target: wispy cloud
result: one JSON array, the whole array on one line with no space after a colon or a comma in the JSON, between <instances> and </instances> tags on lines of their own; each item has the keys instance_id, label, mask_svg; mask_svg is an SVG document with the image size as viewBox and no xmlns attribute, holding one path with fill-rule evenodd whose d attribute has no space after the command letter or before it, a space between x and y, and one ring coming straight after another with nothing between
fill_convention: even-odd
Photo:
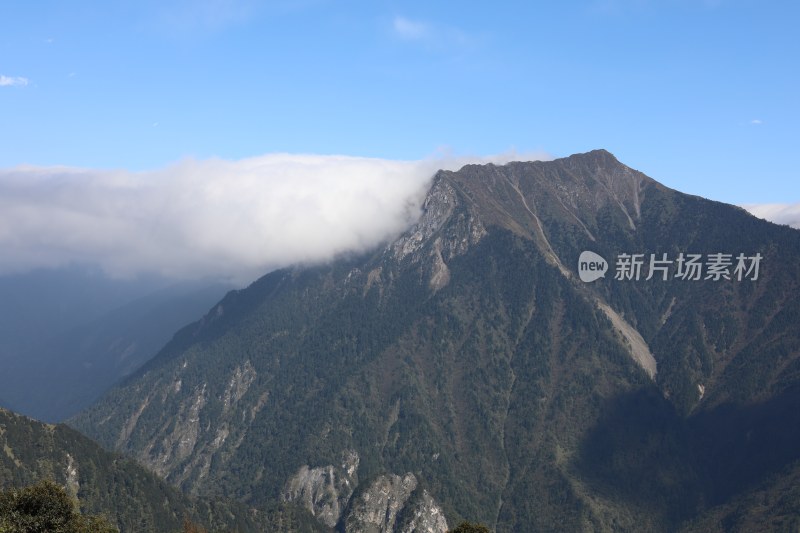
<instances>
[{"instance_id":1,"label":"wispy cloud","mask_svg":"<svg viewBox=\"0 0 800 533\"><path fill-rule=\"evenodd\" d=\"M154 15L147 10L149 25L158 32L172 38L193 40L218 34L251 24L259 20L286 16L305 12L325 2L325 0L271 0L267 2L255 0L162 0Z\"/></svg>"},{"instance_id":2,"label":"wispy cloud","mask_svg":"<svg viewBox=\"0 0 800 533\"><path fill-rule=\"evenodd\" d=\"M764 219L780 224L785 224L800 229L800 202L793 204L751 204L741 206L757 217Z\"/></svg>"},{"instance_id":3,"label":"wispy cloud","mask_svg":"<svg viewBox=\"0 0 800 533\"><path fill-rule=\"evenodd\" d=\"M752 119L750 122L750 124L755 125L759 125L763 124L763 121L759 119Z\"/></svg>"},{"instance_id":4,"label":"wispy cloud","mask_svg":"<svg viewBox=\"0 0 800 533\"><path fill-rule=\"evenodd\" d=\"M0 274L38 267L55 267L73 263L95 264L113 276L129 276L145 272L180 278L213 276L248 281L270 270L295 263L325 261L341 253L367 250L399 234L417 218L426 187L437 168L457 168L468 162L500 162L524 158L515 152L489 158L463 157L434 158L417 161L400 161L339 156L273 154L237 161L188 159L163 169L141 173L56 167L17 167L0 172Z\"/></svg>"},{"instance_id":5,"label":"wispy cloud","mask_svg":"<svg viewBox=\"0 0 800 533\"><path fill-rule=\"evenodd\" d=\"M442 49L462 48L471 46L480 41L477 37L471 35L459 28L438 24L428 21L417 20L402 16L395 16L392 22L392 30L394 35L402 40L415 42Z\"/></svg>"},{"instance_id":6,"label":"wispy cloud","mask_svg":"<svg viewBox=\"0 0 800 533\"><path fill-rule=\"evenodd\" d=\"M24 77L11 77L0 75L0 86L25 86L29 84L29 80Z\"/></svg>"},{"instance_id":7,"label":"wispy cloud","mask_svg":"<svg viewBox=\"0 0 800 533\"><path fill-rule=\"evenodd\" d=\"M396 16L393 21L393 27L395 34L404 39L415 40L423 39L429 37L430 26L422 22L412 20L401 16Z\"/></svg>"},{"instance_id":8,"label":"wispy cloud","mask_svg":"<svg viewBox=\"0 0 800 533\"><path fill-rule=\"evenodd\" d=\"M251 0L175 0L161 4L157 17L156 24L161 30L177 36L198 35L218 32L241 24L253 17L257 10L257 3Z\"/></svg>"}]
</instances>

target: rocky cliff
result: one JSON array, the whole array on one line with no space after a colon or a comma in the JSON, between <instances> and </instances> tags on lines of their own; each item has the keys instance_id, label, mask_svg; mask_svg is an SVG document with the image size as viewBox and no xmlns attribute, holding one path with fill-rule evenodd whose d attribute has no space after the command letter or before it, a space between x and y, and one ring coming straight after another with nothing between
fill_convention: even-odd
<instances>
[{"instance_id":1,"label":"rocky cliff","mask_svg":"<svg viewBox=\"0 0 800 533\"><path fill-rule=\"evenodd\" d=\"M283 493L283 500L301 505L323 524L332 528L342 523L345 531L356 533L446 533L447 523L442 510L427 491L419 488L417 478L410 472L402 476L391 474L380 475L365 487L353 498L358 482L356 475L360 456L354 451L347 451L342 454L341 464L310 468L305 464L287 481Z\"/></svg>"}]
</instances>

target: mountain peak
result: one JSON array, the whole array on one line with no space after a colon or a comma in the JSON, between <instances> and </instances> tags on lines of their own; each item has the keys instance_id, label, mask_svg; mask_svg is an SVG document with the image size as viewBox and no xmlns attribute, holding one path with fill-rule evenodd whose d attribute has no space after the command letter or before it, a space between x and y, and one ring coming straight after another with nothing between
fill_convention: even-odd
<instances>
[{"instance_id":1,"label":"mountain peak","mask_svg":"<svg viewBox=\"0 0 800 533\"><path fill-rule=\"evenodd\" d=\"M467 165L456 171L438 171L423 205L423 213L418 223L391 245L395 258L403 258L412 253L417 260L424 256L430 257L432 262L428 266L432 287L438 290L447 280L446 265L453 257L461 255L483 238L492 227L507 230L523 238L534 242L548 263L559 268L566 277L570 277L569 270L550 241L549 227L566 227L571 232L583 235L586 244L596 242L603 229L597 215L610 210L613 221L625 231L635 231L641 214L641 205L647 186L660 186L657 182L619 162L610 152L601 149L552 161L512 162L502 165Z\"/></svg>"},{"instance_id":2,"label":"mountain peak","mask_svg":"<svg viewBox=\"0 0 800 533\"><path fill-rule=\"evenodd\" d=\"M622 164L612 153L605 149L601 148L582 153L573 154L562 159L588 160L599 161L611 165L620 165Z\"/></svg>"}]
</instances>

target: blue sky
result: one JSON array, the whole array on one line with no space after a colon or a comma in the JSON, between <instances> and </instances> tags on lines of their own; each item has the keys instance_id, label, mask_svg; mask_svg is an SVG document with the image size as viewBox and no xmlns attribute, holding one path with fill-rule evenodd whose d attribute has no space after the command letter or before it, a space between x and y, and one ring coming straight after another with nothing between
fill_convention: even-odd
<instances>
[{"instance_id":1,"label":"blue sky","mask_svg":"<svg viewBox=\"0 0 800 533\"><path fill-rule=\"evenodd\" d=\"M332 1L163 0L127 2L2 1L0 9L0 167L57 165L137 171L160 169L186 158L236 160L273 153L336 154L398 160L418 160L435 154L486 155L509 151L544 151L556 157L606 147L623 162L678 190L737 204L800 201L796 156L800 134L800 39L796 38L800 4L792 1L761 2L740 0L595 0L555 2L336 2Z\"/></svg>"}]
</instances>

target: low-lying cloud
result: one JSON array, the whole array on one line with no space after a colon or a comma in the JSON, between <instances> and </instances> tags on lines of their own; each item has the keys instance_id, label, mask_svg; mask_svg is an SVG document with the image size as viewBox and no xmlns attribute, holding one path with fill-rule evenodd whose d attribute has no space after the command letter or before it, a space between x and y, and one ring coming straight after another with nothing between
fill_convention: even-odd
<instances>
[{"instance_id":1,"label":"low-lying cloud","mask_svg":"<svg viewBox=\"0 0 800 533\"><path fill-rule=\"evenodd\" d=\"M800 229L800 203L795 204L758 204L742 205L745 209L755 216L779 224L788 225Z\"/></svg>"},{"instance_id":2,"label":"low-lying cloud","mask_svg":"<svg viewBox=\"0 0 800 533\"><path fill-rule=\"evenodd\" d=\"M441 158L416 161L400 161L340 156L272 154L238 161L187 159L163 169L145 172L22 166L0 171L0 274L73 264L98 265L110 276L126 277L147 273L182 279L210 277L247 281L276 268L296 263L326 261L341 253L365 251L403 232L417 217L428 183L438 168L457 168L468 162L503 162L513 159L547 159L545 154L525 155L508 154L491 158Z\"/></svg>"}]
</instances>

